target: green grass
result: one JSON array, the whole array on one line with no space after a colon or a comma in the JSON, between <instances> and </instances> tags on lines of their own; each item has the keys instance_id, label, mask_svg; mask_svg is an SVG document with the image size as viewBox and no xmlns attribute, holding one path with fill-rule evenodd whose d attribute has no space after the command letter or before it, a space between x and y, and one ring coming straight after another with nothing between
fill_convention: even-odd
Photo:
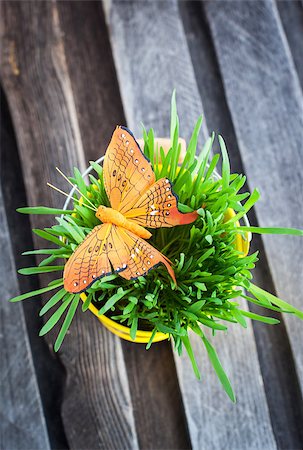
<instances>
[{"instance_id":1,"label":"green grass","mask_svg":"<svg viewBox=\"0 0 303 450\"><path fill-rule=\"evenodd\" d=\"M208 139L198 156L198 137L202 122L201 116L197 121L183 163L178 167L180 148L178 144L179 130L175 93L172 98L171 135L172 147L165 157L163 149L155 146L154 130L143 130L144 152L152 163L157 179L164 176L170 179L179 198L179 209L183 212L198 210L199 217L194 224L183 226L153 230L150 242L173 262L177 280L176 287L163 265L152 270L144 277L129 281L115 274L107 276L97 281L87 291L87 300L82 306L83 312L88 309L91 302L98 308L100 314L109 314L112 319L130 327L132 339L136 336L137 329L144 327L152 331L152 337L147 345L149 349L157 331L169 333L174 342L174 348L180 354L185 347L196 375L200 379L200 372L190 343L189 329L200 337L220 381L230 399L236 401L230 382L219 360L217 352L205 335L205 329L211 329L214 337L219 332L227 330L230 322L247 327L246 318L272 324L279 322L275 319L242 310L241 298L271 310L294 314L303 319L303 313L287 303L252 284L252 271L258 259L257 252L242 258L234 244L235 234L245 232L302 235L302 231L284 228L237 227L236 222L244 216L260 197L259 192L255 189L252 194L242 192L246 178L242 174L230 174L230 164L224 140L219 135L219 144L222 156L222 165L219 153L209 159L215 139L214 134ZM85 182L77 168L70 180L75 183L85 199L79 204L80 194L75 194L74 208L63 212L64 218L57 217L54 226L33 232L56 247L30 251L25 253L45 256L38 267L22 268L18 272L26 275L63 270L62 258L68 258L83 239L99 222L92 211L84 205L110 205L105 192L101 165L90 162L95 174L89 175L89 185ZM79 304L80 296L66 292L63 287L63 280L59 279L42 289L12 298L12 302L23 300L52 290L56 291L40 312L41 316L52 310L52 314L41 330L40 335L44 335L57 324L61 317L65 317L55 345L55 352L59 349ZM63 210L41 207L19 208L20 213L59 215ZM234 208L236 216L224 222L224 216L228 208ZM217 178L216 169L222 173L222 178Z\"/></svg>"}]
</instances>

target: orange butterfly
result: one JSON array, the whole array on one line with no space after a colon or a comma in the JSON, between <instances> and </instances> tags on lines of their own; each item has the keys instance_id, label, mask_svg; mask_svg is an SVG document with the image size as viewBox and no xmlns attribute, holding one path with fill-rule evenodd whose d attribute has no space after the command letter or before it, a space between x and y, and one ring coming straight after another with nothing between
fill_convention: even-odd
<instances>
[{"instance_id":1,"label":"orange butterfly","mask_svg":"<svg viewBox=\"0 0 303 450\"><path fill-rule=\"evenodd\" d=\"M119 125L114 132L104 158L103 169L104 184L111 207L99 206L96 215L103 224L96 226L78 247L66 263L64 271L64 288L70 293L79 293L85 290L98 279L114 272L119 273L124 278L130 280L146 274L149 270L161 263L165 265L174 282L175 276L169 260L145 240L150 238L151 234L145 227L150 228L169 227L192 223L198 216L196 212L184 214L178 211L176 197L172 190L171 182L164 178L157 181L150 162L144 155L130 130Z\"/></svg>"}]
</instances>

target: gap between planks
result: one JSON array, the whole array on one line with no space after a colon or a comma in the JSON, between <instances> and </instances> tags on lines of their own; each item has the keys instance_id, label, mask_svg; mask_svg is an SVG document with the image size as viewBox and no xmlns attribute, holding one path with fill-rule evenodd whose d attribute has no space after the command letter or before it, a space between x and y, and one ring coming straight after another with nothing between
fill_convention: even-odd
<instances>
[{"instance_id":1,"label":"gap between planks","mask_svg":"<svg viewBox=\"0 0 303 450\"><path fill-rule=\"evenodd\" d=\"M8 98L18 142L29 204L48 204L56 207L62 198L45 187L46 180L50 180L62 187L62 182L57 176L54 166L59 165L65 173L70 173L74 164L83 168L85 159L83 152L81 139L82 131L75 96L81 88L87 90L88 83L81 87L71 83L65 51L58 7L57 3L2 2L2 42L1 75L4 88ZM62 412L65 430L69 445L73 448L138 448L128 383L120 341L106 332L95 319L88 314L83 315L79 310L59 356L67 371ZM50 223L46 217L32 217L32 224L37 228ZM13 48L15 64L18 68L18 72L11 69L10 48ZM53 332L45 338L51 346L54 340ZM105 110L99 117L106 117Z\"/></svg>"},{"instance_id":2,"label":"gap between planks","mask_svg":"<svg viewBox=\"0 0 303 450\"><path fill-rule=\"evenodd\" d=\"M303 440L301 423L303 419L300 397L300 390L296 373L293 357L283 319L280 315L270 312L272 316L283 321L279 326L270 326L254 321L253 324L261 369L274 432L279 448L298 448ZM180 3L180 8L198 85L201 96L204 100L205 111L211 129L221 132L225 139L231 160L231 167L234 172L244 173L242 161L227 103L215 52L201 2L194 2ZM251 252L260 250L260 259L254 271L254 279L257 284L275 295L275 289L269 267L261 237L255 234L251 246ZM254 305L250 303L249 307L254 313L269 314L266 310L261 311ZM249 218L251 223L257 223L254 211L250 211ZM199 70L203 65L208 68L204 71ZM250 177L245 189L249 189Z\"/></svg>"},{"instance_id":3,"label":"gap between planks","mask_svg":"<svg viewBox=\"0 0 303 450\"><path fill-rule=\"evenodd\" d=\"M138 132L139 121L143 121L146 127L153 126L160 136L169 132L169 101L172 90L176 86L181 123L181 132L187 139L198 116L203 110L176 1L142 3L134 1L126 3L113 1L105 8L126 117L131 128ZM228 336L229 343L224 336L218 336L215 342L223 363L232 379L240 400L236 406L231 406L228 400L222 392L215 375L211 373L207 382L198 382L194 379L188 358L175 358L183 400L186 412L191 440L193 448L203 448L206 442L219 449L227 444L233 448L251 448L252 441L257 447L276 448L276 443L273 435L251 323L250 322L245 336L240 328ZM200 351L202 346L196 336L193 340L198 353L198 360L200 367L207 367L206 372L211 371ZM244 444L242 438L245 433L248 437ZM207 135L206 127L204 127L204 140ZM262 432L256 432L261 423ZM139 39L144 34L144 40Z\"/></svg>"}]
</instances>

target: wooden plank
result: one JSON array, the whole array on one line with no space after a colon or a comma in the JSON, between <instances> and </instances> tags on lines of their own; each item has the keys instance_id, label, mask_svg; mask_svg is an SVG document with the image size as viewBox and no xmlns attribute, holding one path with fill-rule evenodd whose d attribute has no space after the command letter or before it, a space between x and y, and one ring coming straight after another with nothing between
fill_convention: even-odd
<instances>
[{"instance_id":1,"label":"wooden plank","mask_svg":"<svg viewBox=\"0 0 303 450\"><path fill-rule=\"evenodd\" d=\"M125 122L118 84L109 41L101 2L97 1L89 2L84 1L70 2L62 2L58 1L57 6L61 27L64 31L63 39L67 64L82 140L85 144L85 155L87 160L96 159L103 155L111 137L114 127ZM79 44L79 29L81 29L81 41ZM79 70L79 67L85 67L85 70Z\"/></svg>"},{"instance_id":2,"label":"wooden plank","mask_svg":"<svg viewBox=\"0 0 303 450\"><path fill-rule=\"evenodd\" d=\"M287 47L286 40L274 2L258 2L257 8L251 4L237 4L237 8L231 8L226 5L213 3L204 4L211 29L220 65L227 97L245 169L249 179L263 192L263 197L256 207L257 216L260 226L277 226L302 227L303 219L302 196L302 154L301 150L303 110L302 93L294 65ZM272 274L279 296L284 298L297 307L303 309L302 292L303 288L302 269L303 244L300 238L286 236L265 236L264 243ZM291 315L284 317L303 393L303 353L302 349L303 333L302 322Z\"/></svg>"},{"instance_id":3,"label":"wooden plank","mask_svg":"<svg viewBox=\"0 0 303 450\"><path fill-rule=\"evenodd\" d=\"M191 448L190 441L186 424L186 420L178 380L176 376L175 364L171 349L170 342L161 342L154 346L147 352L144 345L139 345L128 342L123 342L123 348L129 380L132 380L130 387L138 436L139 446L140 449L165 449L170 448L175 450L179 449L182 450Z\"/></svg>"},{"instance_id":4,"label":"wooden plank","mask_svg":"<svg viewBox=\"0 0 303 450\"><path fill-rule=\"evenodd\" d=\"M276 326L267 326L260 322L254 321L253 325L259 359L272 425L278 448L300 448L303 438L302 422L303 416L300 407L294 409L294 404L300 405L300 389L287 333L283 322ZM223 135L228 148L233 172L244 173L243 165L226 99L219 68L209 29L201 3L193 1L179 3L181 13L197 81L209 127ZM255 235L251 246L251 252L259 250L259 260L254 272L254 280L257 285L274 293L275 287L271 275L262 241L260 236ZM250 304L249 306L252 311L261 314L269 314L265 310L261 311L256 305ZM250 219L252 223L257 223L254 211L250 211ZM280 314L272 313L276 318L280 319ZM201 71L202 65L206 69ZM249 189L249 183L245 188Z\"/></svg>"},{"instance_id":5,"label":"wooden plank","mask_svg":"<svg viewBox=\"0 0 303 450\"><path fill-rule=\"evenodd\" d=\"M207 120L208 129L222 135L227 143L232 143L229 148L229 155L232 161L232 170L239 173L243 170L241 159L239 155L238 147L234 132L233 127L223 89L219 69L216 63L215 53L207 22L204 16L202 6L199 1L188 1L179 3L179 8L190 54L192 63L199 92L203 102L204 113ZM219 151L218 146L215 146L214 151Z\"/></svg>"},{"instance_id":6,"label":"wooden plank","mask_svg":"<svg viewBox=\"0 0 303 450\"><path fill-rule=\"evenodd\" d=\"M166 119L170 113L170 99L173 89L176 88L178 93L178 108L181 121L181 127L184 132L184 138L188 140L194 123L203 110L200 98L197 94L194 74L183 33L181 20L176 21L177 8L175 3L170 1L164 2L147 2L133 1L123 2L112 0L107 0L104 4L110 31L110 35L125 114L128 124L130 124L135 135L139 136L142 132L141 124L143 119L146 126L155 123L157 124L156 130L159 137L168 137L168 123ZM205 138L207 134L206 123L204 120L203 131ZM142 118L143 109L145 113Z\"/></svg>"},{"instance_id":7,"label":"wooden plank","mask_svg":"<svg viewBox=\"0 0 303 450\"><path fill-rule=\"evenodd\" d=\"M291 2L280 1L276 1L276 3L287 40L284 45L289 46L294 62L299 79L302 87L303 87L303 60L302 62L303 46L302 36L303 34L303 4L299 1L295 0Z\"/></svg>"},{"instance_id":8,"label":"wooden plank","mask_svg":"<svg viewBox=\"0 0 303 450\"><path fill-rule=\"evenodd\" d=\"M65 173L70 173L73 165L84 167L85 161L79 123L65 57L65 51L58 11L56 3L3 2L1 73L3 84L8 98L19 145L29 204L42 204L57 205L64 200L46 188L45 182L50 179L56 184L62 186L62 181L58 179L55 173L55 166L59 165ZM79 311L59 355L67 374L62 411L63 420L69 445L73 448L137 448L137 442L128 383L120 342L101 327L97 319L88 314L83 314ZM32 219L32 223L36 228L50 223L49 219L39 216ZM48 339L49 344L53 344L54 336L50 335Z\"/></svg>"},{"instance_id":9,"label":"wooden plank","mask_svg":"<svg viewBox=\"0 0 303 450\"><path fill-rule=\"evenodd\" d=\"M10 234L13 238L11 244L16 268L36 265L34 256L22 256L22 252L33 247L32 235L29 216L16 213L17 208L27 203L17 145L7 102L2 88L0 92L1 110L0 155L1 181L4 201L6 209L6 217ZM46 340L39 338L39 332L43 325L43 319L38 315L42 305L41 298L33 298L32 300L22 303L25 321L39 390L51 447L59 450L68 448L61 417L61 405L62 393L65 377L65 371L59 359L53 357ZM37 277L26 277L18 275L19 286L22 293L40 288Z\"/></svg>"},{"instance_id":10,"label":"wooden plank","mask_svg":"<svg viewBox=\"0 0 303 450\"><path fill-rule=\"evenodd\" d=\"M23 309L21 304L10 304L7 300L19 294L19 290L10 239L10 235L7 223L2 194L2 189L0 185L0 239L1 261L2 266L0 272L1 299L0 306L1 327L0 342L0 358L1 362L0 371L1 387L0 392L1 414L0 437L0 447L4 449L22 449L26 448L37 449L50 449L49 440L33 363L24 317Z\"/></svg>"},{"instance_id":11,"label":"wooden plank","mask_svg":"<svg viewBox=\"0 0 303 450\"><path fill-rule=\"evenodd\" d=\"M168 134L169 124L169 102L172 88L177 87L179 111L181 119L181 134L188 138L197 117L203 110L176 2L147 2L143 4L137 1L126 2L113 2L107 4L106 11L124 107L129 126L138 132L138 125L141 120L148 127L153 125L159 136ZM230 448L252 448L252 444L257 448L275 448L275 441L273 436L251 324L243 337L243 330L237 329L227 336L216 337L216 342L222 361L231 377L239 399L238 405L232 407L222 391L214 374L210 375L208 382L199 382L195 380L187 357L175 359L193 448L207 448L206 442L213 448L224 448L227 442ZM201 353L201 344L198 338L193 337L194 346L198 353L198 361L201 368L206 367L205 359ZM256 432L261 424L261 432ZM244 435L248 436L247 440L242 439ZM204 139L207 132L204 128Z\"/></svg>"}]
</instances>

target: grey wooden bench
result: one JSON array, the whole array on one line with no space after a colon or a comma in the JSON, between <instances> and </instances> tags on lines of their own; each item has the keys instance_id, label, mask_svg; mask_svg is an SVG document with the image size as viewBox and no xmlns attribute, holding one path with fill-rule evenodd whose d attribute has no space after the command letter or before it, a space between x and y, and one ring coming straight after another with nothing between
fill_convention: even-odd
<instances>
[{"instance_id":1,"label":"grey wooden bench","mask_svg":"<svg viewBox=\"0 0 303 450\"><path fill-rule=\"evenodd\" d=\"M272 449L276 448L299 449L303 444L303 325L295 317L285 316L280 325L273 327L249 322L247 330L237 329L216 338L218 352L236 390L238 402L233 406L222 390L198 341L194 345L203 377L202 381L195 380L187 357L174 357L169 342L155 344L147 353L144 347L120 340L103 329L92 315L79 311L58 355L52 353L54 334L38 339L39 319L37 313L40 300L33 300L26 305L5 303L6 298L39 285L40 280L28 281L15 276L15 267L21 265L19 254L33 245L30 228L46 226L50 220L40 215L29 219L13 212L20 205L57 205L60 198L46 187L46 179L62 186L54 166L69 174L75 164L84 170L88 161L102 156L115 124L127 124L138 136L141 122L154 128L159 136L168 135L170 95L176 87L182 135L187 139L198 116L204 112L203 139L214 129L225 136L234 171L245 171L249 188L259 187L263 197L250 216L251 223L263 226L303 226L302 180L303 153L302 50L303 14L301 2L238 2L114 1L103 2L9 2L1 2L1 181L0 209L1 215L1 426L1 449L186 449ZM254 238L253 247L261 250L260 261L255 273L256 283L302 309L302 240L289 237Z\"/></svg>"}]
</instances>

